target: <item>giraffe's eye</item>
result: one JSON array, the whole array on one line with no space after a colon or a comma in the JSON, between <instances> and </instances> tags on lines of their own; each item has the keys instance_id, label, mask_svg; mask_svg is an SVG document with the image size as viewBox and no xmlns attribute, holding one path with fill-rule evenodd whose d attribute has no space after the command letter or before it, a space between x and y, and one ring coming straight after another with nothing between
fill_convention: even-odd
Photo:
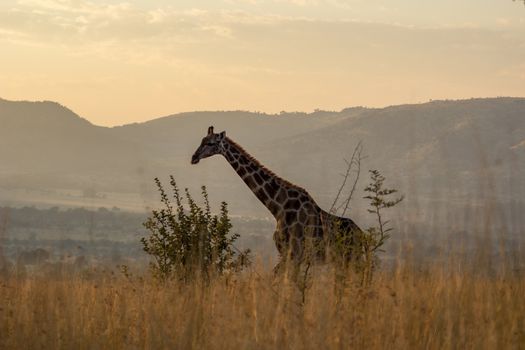
<instances>
[{"instance_id":1,"label":"giraffe's eye","mask_svg":"<svg viewBox=\"0 0 525 350\"><path fill-rule=\"evenodd\" d=\"M207 144L208 146L212 146L215 144L212 142L208 142Z\"/></svg>"}]
</instances>

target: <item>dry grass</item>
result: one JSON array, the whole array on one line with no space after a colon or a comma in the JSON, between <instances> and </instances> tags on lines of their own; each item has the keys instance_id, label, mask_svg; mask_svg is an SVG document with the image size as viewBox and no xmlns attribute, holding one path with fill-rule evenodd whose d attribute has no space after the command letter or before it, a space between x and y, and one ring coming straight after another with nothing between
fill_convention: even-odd
<instances>
[{"instance_id":1,"label":"dry grass","mask_svg":"<svg viewBox=\"0 0 525 350\"><path fill-rule=\"evenodd\" d=\"M184 286L176 283L161 285L139 278L128 279L119 274L92 271L87 274L57 277L5 277L0 280L0 349L43 349L88 349L188 349L192 348L233 349L285 348L300 349L357 348L437 349L446 348L471 349L516 349L525 347L525 279L522 274L503 268L497 273L489 274L476 271L476 264L469 266L451 260L448 264L414 268L413 264L400 264L391 270L378 272L371 287L360 288L350 280L344 289L337 288L333 274L325 268L314 272L304 305L296 287L287 281L271 282L269 270L257 268L240 276L217 279L207 286L197 283Z\"/></svg>"}]
</instances>

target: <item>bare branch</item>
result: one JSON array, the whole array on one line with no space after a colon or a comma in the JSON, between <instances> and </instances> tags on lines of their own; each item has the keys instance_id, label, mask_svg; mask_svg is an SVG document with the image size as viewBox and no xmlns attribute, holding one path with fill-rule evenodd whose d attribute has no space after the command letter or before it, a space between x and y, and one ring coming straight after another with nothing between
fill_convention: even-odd
<instances>
[{"instance_id":1,"label":"bare branch","mask_svg":"<svg viewBox=\"0 0 525 350\"><path fill-rule=\"evenodd\" d=\"M347 168L345 174L342 176L344 177L342 183L334 200L330 208L329 212L334 214L343 206L336 207L336 206L349 178L353 165L356 164L356 157L360 158L358 164L360 168L361 155L362 149L362 141L359 141L354 150L351 157L350 161L345 159L345 163L347 164ZM351 194L353 194L353 190L355 190L355 181L354 183ZM349 202L348 197L347 199L344 203Z\"/></svg>"},{"instance_id":2,"label":"bare branch","mask_svg":"<svg viewBox=\"0 0 525 350\"><path fill-rule=\"evenodd\" d=\"M361 162L364 158L362 155L362 144L360 141L358 144L358 151L355 159L353 159L354 163L357 167L356 172L356 176L353 183L351 190L347 198L344 203L346 204L342 213L342 216L344 216L349 207L352 198L356 189L357 183L358 183L361 171Z\"/></svg>"}]
</instances>

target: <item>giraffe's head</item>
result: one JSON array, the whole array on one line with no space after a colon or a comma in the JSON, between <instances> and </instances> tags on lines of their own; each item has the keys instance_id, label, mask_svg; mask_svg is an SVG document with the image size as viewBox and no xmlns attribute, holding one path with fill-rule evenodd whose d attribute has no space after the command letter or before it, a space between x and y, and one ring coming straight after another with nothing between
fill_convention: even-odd
<instances>
[{"instance_id":1,"label":"giraffe's head","mask_svg":"<svg viewBox=\"0 0 525 350\"><path fill-rule=\"evenodd\" d=\"M224 131L216 135L213 131L213 126L208 127L208 133L202 140L200 145L193 155L191 160L191 164L196 164L202 159L212 156L216 154L221 154L223 147L223 142L226 137L226 132Z\"/></svg>"}]
</instances>

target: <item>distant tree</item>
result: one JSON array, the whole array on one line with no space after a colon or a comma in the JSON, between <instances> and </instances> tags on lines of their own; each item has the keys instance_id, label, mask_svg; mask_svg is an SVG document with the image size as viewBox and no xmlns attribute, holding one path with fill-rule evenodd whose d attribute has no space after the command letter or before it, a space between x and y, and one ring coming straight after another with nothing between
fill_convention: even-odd
<instances>
[{"instance_id":1,"label":"distant tree","mask_svg":"<svg viewBox=\"0 0 525 350\"><path fill-rule=\"evenodd\" d=\"M24 265L37 265L41 264L46 261L50 258L50 253L47 251L41 248L36 248L38 249L28 251L24 251L20 253L19 254L17 260L19 264Z\"/></svg>"}]
</instances>

